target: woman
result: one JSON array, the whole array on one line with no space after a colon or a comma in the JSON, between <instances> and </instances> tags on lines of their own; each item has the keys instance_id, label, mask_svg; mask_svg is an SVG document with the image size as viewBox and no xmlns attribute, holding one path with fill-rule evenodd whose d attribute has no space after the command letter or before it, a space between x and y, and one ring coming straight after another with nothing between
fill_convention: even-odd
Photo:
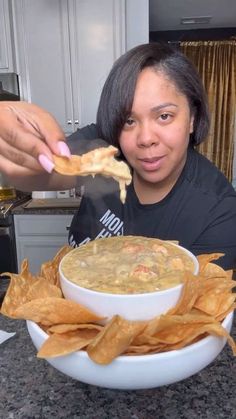
<instances>
[{"instance_id":1,"label":"woman","mask_svg":"<svg viewBox=\"0 0 236 419\"><path fill-rule=\"evenodd\" d=\"M77 246L95 238L124 234L140 235L175 240L195 254L218 252L226 254L216 262L227 270L236 267L236 194L224 175L193 148L206 138L209 126L208 106L201 81L195 69L185 56L175 49L154 43L142 45L134 48L118 59L114 65L103 88L97 115L97 125L91 125L72 135L67 142L72 153L81 153L94 146L94 138L99 137L120 149L122 158L126 159L133 172L133 182L128 188L125 206L120 202L117 184L109 179L97 177L93 180L86 178L84 197L78 212L73 219L68 239L72 245ZM55 126L53 120L33 107L29 114L25 115L20 107L15 109L11 106L6 112L18 118L18 128L24 129L27 137L20 136L20 130L16 131L15 138L6 133L6 121L0 129L1 140L0 151L3 156L0 160L0 168L18 188L32 189L59 188L69 188L75 186L77 180L56 175L51 160L51 152L69 155L62 137L61 132L57 129L54 140L49 140ZM42 175L41 164L51 175Z\"/></svg>"}]
</instances>

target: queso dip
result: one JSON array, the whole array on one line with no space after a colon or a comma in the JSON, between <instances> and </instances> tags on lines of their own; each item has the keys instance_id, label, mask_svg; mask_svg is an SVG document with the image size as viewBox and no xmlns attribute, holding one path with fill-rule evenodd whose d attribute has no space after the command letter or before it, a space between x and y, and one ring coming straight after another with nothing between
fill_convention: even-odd
<instances>
[{"instance_id":1,"label":"queso dip","mask_svg":"<svg viewBox=\"0 0 236 419\"><path fill-rule=\"evenodd\" d=\"M164 241L157 239L134 236L118 236L98 239L73 250L66 255L62 260L60 268L63 274L66 278L82 287L101 292L116 294L138 294L162 290L173 287L183 282L183 278L186 271L190 271L194 273L195 267L194 262L190 255L177 245L169 241Z\"/></svg>"}]
</instances>

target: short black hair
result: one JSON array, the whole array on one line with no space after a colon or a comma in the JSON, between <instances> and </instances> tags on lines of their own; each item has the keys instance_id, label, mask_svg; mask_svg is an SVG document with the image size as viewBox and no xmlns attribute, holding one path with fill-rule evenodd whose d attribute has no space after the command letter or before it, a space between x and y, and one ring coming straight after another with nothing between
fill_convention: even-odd
<instances>
[{"instance_id":1,"label":"short black hair","mask_svg":"<svg viewBox=\"0 0 236 419\"><path fill-rule=\"evenodd\" d=\"M131 112L137 80L140 73L144 68L150 67L164 73L171 82L174 83L179 92L187 98L191 113L194 117L194 123L193 132L190 136L190 144L195 145L200 144L207 136L209 129L210 121L207 96L203 86L202 81L193 63L178 49L167 44L152 42L154 43L143 44L133 48L120 57L114 64L108 76L103 88L101 95L97 113L97 124L99 136L111 144L119 148L119 138L124 125Z\"/></svg>"}]
</instances>

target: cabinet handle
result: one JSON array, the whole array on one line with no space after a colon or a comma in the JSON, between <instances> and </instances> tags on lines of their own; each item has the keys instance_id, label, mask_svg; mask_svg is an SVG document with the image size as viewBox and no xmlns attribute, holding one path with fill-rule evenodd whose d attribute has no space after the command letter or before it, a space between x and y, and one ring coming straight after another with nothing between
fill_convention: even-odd
<instances>
[{"instance_id":1,"label":"cabinet handle","mask_svg":"<svg viewBox=\"0 0 236 419\"><path fill-rule=\"evenodd\" d=\"M66 121L68 122L67 123L68 125L72 125L72 120L70 119Z\"/></svg>"},{"instance_id":2,"label":"cabinet handle","mask_svg":"<svg viewBox=\"0 0 236 419\"><path fill-rule=\"evenodd\" d=\"M66 230L69 231L70 230L70 226L66 226Z\"/></svg>"},{"instance_id":3,"label":"cabinet handle","mask_svg":"<svg viewBox=\"0 0 236 419\"><path fill-rule=\"evenodd\" d=\"M79 125L79 120L75 119L77 120L74 121L75 125Z\"/></svg>"}]
</instances>

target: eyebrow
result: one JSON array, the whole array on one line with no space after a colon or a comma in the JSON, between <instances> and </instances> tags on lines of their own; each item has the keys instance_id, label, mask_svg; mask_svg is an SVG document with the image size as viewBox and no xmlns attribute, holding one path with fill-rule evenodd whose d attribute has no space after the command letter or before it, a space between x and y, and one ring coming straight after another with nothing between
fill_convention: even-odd
<instances>
[{"instance_id":1,"label":"eyebrow","mask_svg":"<svg viewBox=\"0 0 236 419\"><path fill-rule=\"evenodd\" d=\"M165 103L164 103L160 105L156 106L152 108L151 107L151 112L156 112L161 110L166 107L171 106L173 106L177 108L178 106L176 104L169 102Z\"/></svg>"}]
</instances>

